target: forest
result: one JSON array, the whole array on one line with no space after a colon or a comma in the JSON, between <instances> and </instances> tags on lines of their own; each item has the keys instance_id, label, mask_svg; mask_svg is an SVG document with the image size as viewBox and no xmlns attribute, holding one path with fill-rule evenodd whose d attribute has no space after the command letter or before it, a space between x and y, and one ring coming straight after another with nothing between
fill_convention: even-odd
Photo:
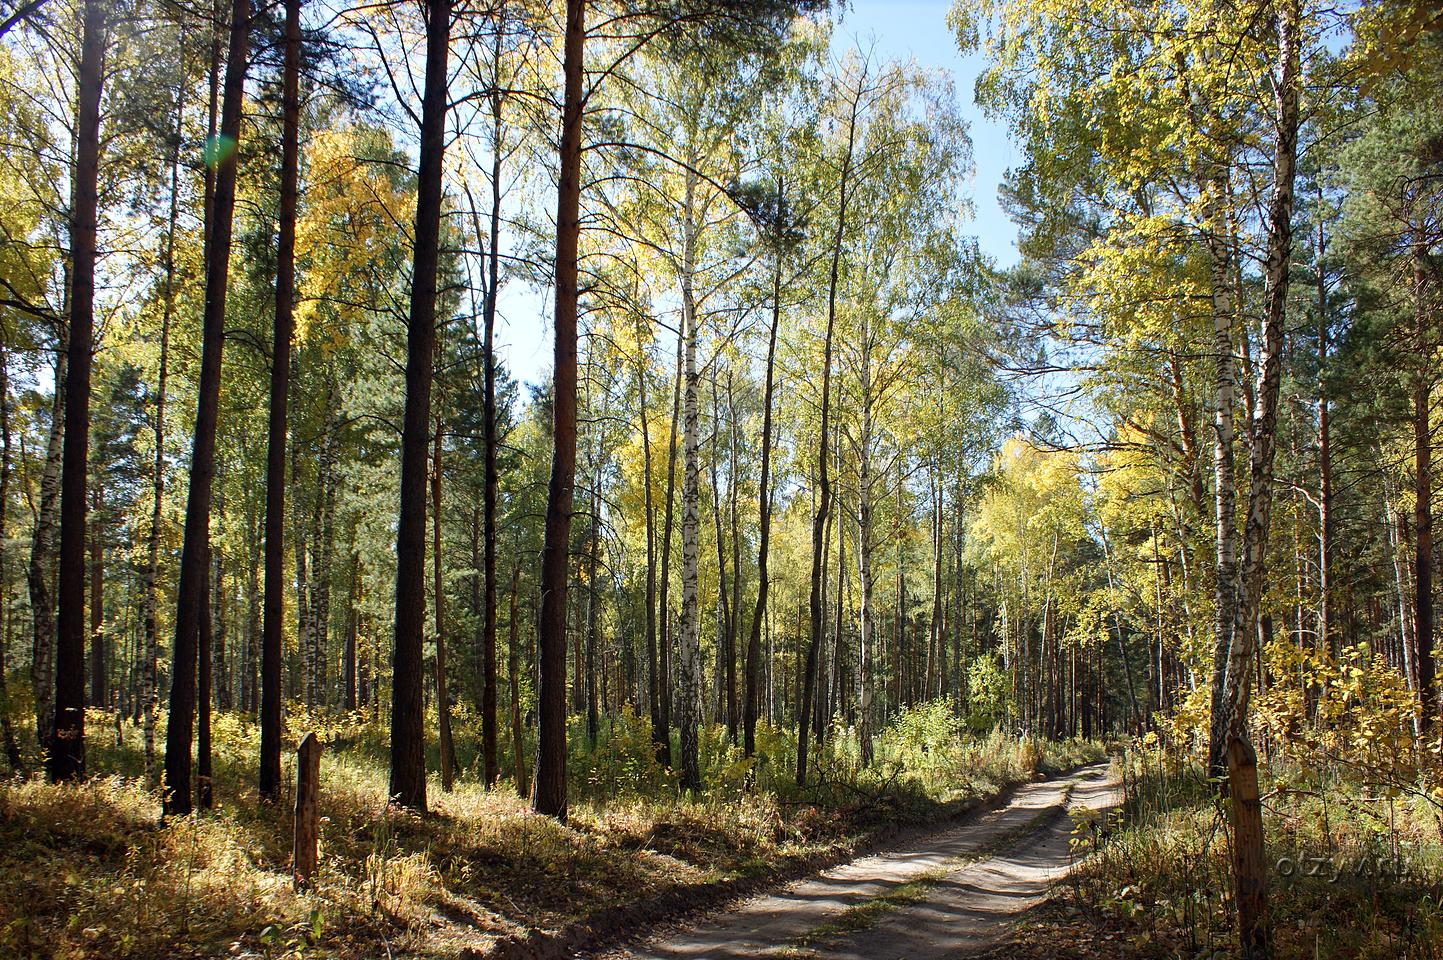
<instances>
[{"instance_id":1,"label":"forest","mask_svg":"<svg viewBox=\"0 0 1443 960\"><path fill-rule=\"evenodd\" d=\"M0 0L0 923L0 956L19 958L677 956L1443 958L1443 698L1435 639L1434 454L1443 389L1443 7L1415 0ZM1014 871L1029 857L1052 870L999 919L958 921L920 947L927 906L963 907L974 867ZM956 69L902 56L853 27L864 9L898 30L943 37ZM785 883L839 884L873 852L893 871L829 913Z\"/></svg>"}]
</instances>

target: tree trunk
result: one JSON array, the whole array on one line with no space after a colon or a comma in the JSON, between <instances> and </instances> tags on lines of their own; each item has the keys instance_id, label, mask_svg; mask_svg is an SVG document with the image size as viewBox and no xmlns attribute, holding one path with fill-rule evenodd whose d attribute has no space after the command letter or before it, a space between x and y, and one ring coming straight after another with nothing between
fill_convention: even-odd
<instances>
[{"instance_id":1,"label":"tree trunk","mask_svg":"<svg viewBox=\"0 0 1443 960\"><path fill-rule=\"evenodd\" d=\"M1212 719L1210 758L1221 767L1230 741L1243 735L1257 635L1256 620L1264 586L1266 552L1272 503L1272 487L1277 413L1285 332L1299 112L1300 60L1298 40L1299 14L1297 0L1283 0L1278 17L1277 141L1273 175L1274 187L1267 213L1267 241L1264 275L1265 287L1261 370L1251 427L1248 511L1243 533L1243 549L1230 653L1224 672L1220 710L1215 710Z\"/></svg>"},{"instance_id":2,"label":"tree trunk","mask_svg":"<svg viewBox=\"0 0 1443 960\"><path fill-rule=\"evenodd\" d=\"M698 430L699 423L696 307L692 287L696 250L696 228L693 218L696 177L688 170L683 205L683 249L680 275L685 368L683 408L682 561L681 653L679 702L680 714L681 787L694 792L700 791L699 737L701 685L700 637L698 583L699 495Z\"/></svg>"},{"instance_id":3,"label":"tree trunk","mask_svg":"<svg viewBox=\"0 0 1443 960\"><path fill-rule=\"evenodd\" d=\"M646 554L645 607L645 640L646 646L649 696L648 701L653 740L660 754L668 740L668 733L662 722L657 657L657 578L651 444L647 394L649 352L643 342L642 314L637 311L637 344L638 352L636 368L643 462L643 505Z\"/></svg>"},{"instance_id":4,"label":"tree trunk","mask_svg":"<svg viewBox=\"0 0 1443 960\"><path fill-rule=\"evenodd\" d=\"M287 427L291 349L293 333L294 256L298 187L300 0L285 0L285 34L282 102L282 144L277 273L268 423L264 555L264 588L260 675L261 679L259 792L262 799L271 802L278 797L281 783L282 692L281 685L284 602L284 545Z\"/></svg>"},{"instance_id":5,"label":"tree trunk","mask_svg":"<svg viewBox=\"0 0 1443 960\"><path fill-rule=\"evenodd\" d=\"M597 622L600 599L600 590L597 578L598 574L600 543L599 513L600 501L598 488L601 466L597 461L592 469L587 540L587 570L585 628L585 706L588 741L593 752L597 746L599 730L597 675Z\"/></svg>"},{"instance_id":6,"label":"tree trunk","mask_svg":"<svg viewBox=\"0 0 1443 960\"><path fill-rule=\"evenodd\" d=\"M95 223L100 172L100 105L105 53L105 4L97 0L86 0L81 28L81 60L76 85L74 205L71 210L71 295L69 299L69 362L65 377L65 431L61 459L61 555L58 580L59 615L56 624L55 661L55 731L49 744L49 772L52 782L85 778L85 541L87 537L87 487L89 467L89 401L91 397L91 359L94 348L95 291Z\"/></svg>"},{"instance_id":7,"label":"tree trunk","mask_svg":"<svg viewBox=\"0 0 1443 960\"><path fill-rule=\"evenodd\" d=\"M436 422L431 479L433 541L432 546L434 619L436 648L435 665L435 690L438 718L438 741L443 792L452 792L454 785L455 757L449 702L445 639L446 629L442 542L442 424Z\"/></svg>"},{"instance_id":8,"label":"tree trunk","mask_svg":"<svg viewBox=\"0 0 1443 960\"><path fill-rule=\"evenodd\" d=\"M36 739L42 751L48 750L54 722L56 606L54 588L56 539L59 522L61 457L65 424L65 386L69 364L66 331L58 328L51 422L40 486L40 500L33 527L31 549L27 578L32 624L31 680L35 701Z\"/></svg>"},{"instance_id":9,"label":"tree trunk","mask_svg":"<svg viewBox=\"0 0 1443 960\"><path fill-rule=\"evenodd\" d=\"M214 609L213 654L216 672L215 705L216 710L226 710L231 708L232 701L227 653L226 593L224 579L224 551L216 551L214 567Z\"/></svg>"},{"instance_id":10,"label":"tree trunk","mask_svg":"<svg viewBox=\"0 0 1443 960\"><path fill-rule=\"evenodd\" d=\"M212 746L211 742L213 687L213 624L210 600L210 554L214 550L208 550L207 562L202 581L202 594L203 598L198 637L197 750L196 803L201 810L211 810L213 797L212 784Z\"/></svg>"},{"instance_id":11,"label":"tree trunk","mask_svg":"<svg viewBox=\"0 0 1443 960\"><path fill-rule=\"evenodd\" d=\"M448 95L447 70L451 20L451 0L427 0L426 69L422 109L414 254L407 341L406 392L402 442L400 503L398 523L389 795L395 803L423 812L426 807L423 638L425 626L425 594L424 577L428 432L430 428L438 264L443 193L442 177Z\"/></svg>"},{"instance_id":12,"label":"tree trunk","mask_svg":"<svg viewBox=\"0 0 1443 960\"><path fill-rule=\"evenodd\" d=\"M88 460L96 252L100 106L104 69L106 6L99 0L86 0L83 7L81 52L78 75L73 207L70 228L71 243L68 362L61 478L58 608L55 665L54 733L49 746L48 771L51 781L82 779L85 775L84 711L86 626L85 613Z\"/></svg>"},{"instance_id":13,"label":"tree trunk","mask_svg":"<svg viewBox=\"0 0 1443 960\"><path fill-rule=\"evenodd\" d=\"M739 491L738 421L733 389L733 376L730 370L728 375L729 463L729 505L732 572L732 590L727 639L727 703L728 733L732 746L736 745L738 728L742 721L736 681L737 642L741 627L741 604L742 572L740 555L741 538L738 495Z\"/></svg>"},{"instance_id":14,"label":"tree trunk","mask_svg":"<svg viewBox=\"0 0 1443 960\"><path fill-rule=\"evenodd\" d=\"M334 701L331 692L329 662L330 593L334 552L334 510L336 487L336 462L335 417L328 412L324 428L326 432L321 446L317 486L317 517L315 540L318 552L313 569L312 604L312 638L314 646L313 660L315 672L316 702L319 707L329 707Z\"/></svg>"},{"instance_id":15,"label":"tree trunk","mask_svg":"<svg viewBox=\"0 0 1443 960\"><path fill-rule=\"evenodd\" d=\"M316 686L317 666L315 660L316 646L314 636L314 608L312 600L313 589L309 572L310 538L299 531L294 546L296 593L297 640L302 660L303 674L303 700L308 711L316 707ZM292 478L300 483L303 444L297 438L292 445ZM302 520L296 523L301 532L306 529ZM295 495L299 500L299 491Z\"/></svg>"},{"instance_id":16,"label":"tree trunk","mask_svg":"<svg viewBox=\"0 0 1443 960\"><path fill-rule=\"evenodd\" d=\"M503 96L498 92L492 95L493 125L492 187L488 258L488 279L483 307L483 361L485 365L483 408L485 438L483 511L484 539L482 638L482 743L484 783L489 789L498 779L497 748L496 631L497 584L496 571L497 553L496 534L499 479L497 463L498 447L494 336L499 280L499 237L501 225L501 190L503 110ZM495 53L499 68L501 33L498 29Z\"/></svg>"},{"instance_id":17,"label":"tree trunk","mask_svg":"<svg viewBox=\"0 0 1443 960\"><path fill-rule=\"evenodd\" d=\"M206 290L202 330L201 368L179 581L165 765L164 808L167 815L190 814L192 803L191 758L197 660L207 558L224 332L225 304L235 196L237 151L234 147L217 161L215 192L206 251ZM233 4L220 132L229 144L238 145L246 65L250 13L248 0L236 0Z\"/></svg>"},{"instance_id":18,"label":"tree trunk","mask_svg":"<svg viewBox=\"0 0 1443 960\"><path fill-rule=\"evenodd\" d=\"M1331 612L1332 575L1333 507L1330 421L1330 397L1328 392L1327 371L1329 340L1327 285L1323 261L1326 246L1320 208L1316 239L1315 262L1318 305L1317 331L1318 339L1318 430L1319 498L1318 637L1320 646L1336 661L1337 655Z\"/></svg>"},{"instance_id":19,"label":"tree trunk","mask_svg":"<svg viewBox=\"0 0 1443 960\"><path fill-rule=\"evenodd\" d=\"M10 636L9 572L6 551L0 547L0 596L6 599L0 605L0 737L12 773L20 773L22 769L22 757L11 721L7 680ZM11 435L8 369L8 347L0 341L0 545L6 544L8 533L8 507L10 492L12 443Z\"/></svg>"},{"instance_id":20,"label":"tree trunk","mask_svg":"<svg viewBox=\"0 0 1443 960\"><path fill-rule=\"evenodd\" d=\"M729 639L732 635L733 612L727 575L726 544L722 521L722 503L719 474L720 408L718 384L714 367L712 382L712 435L710 472L717 565L718 612L715 642L718 662L715 687L719 718L726 724L729 735L734 735L736 727L733 711L735 682Z\"/></svg>"},{"instance_id":21,"label":"tree trunk","mask_svg":"<svg viewBox=\"0 0 1443 960\"><path fill-rule=\"evenodd\" d=\"M343 676L342 708L349 713L355 711L358 705L357 698L357 649L359 630L361 591L361 572L360 554L355 541L355 528L352 524L350 551L351 557L345 639L343 650L342 672Z\"/></svg>"},{"instance_id":22,"label":"tree trunk","mask_svg":"<svg viewBox=\"0 0 1443 960\"><path fill-rule=\"evenodd\" d=\"M517 601L519 589L520 568L519 563L513 569L509 610L508 674L510 701L510 719L513 754L514 776L518 795L524 798L529 795L525 763L520 700Z\"/></svg>"},{"instance_id":23,"label":"tree trunk","mask_svg":"<svg viewBox=\"0 0 1443 960\"><path fill-rule=\"evenodd\" d=\"M1226 208L1230 197L1226 173L1215 178L1210 246L1214 362L1214 463L1215 491L1214 672L1211 707L1214 726L1224 708L1222 700L1228 656L1234 642L1233 627L1237 590L1236 537L1236 480L1234 418L1235 414L1234 317L1236 306L1232 300L1231 268L1232 254L1231 221ZM1210 775L1220 778L1225 770L1224 744L1214 739L1209 759Z\"/></svg>"},{"instance_id":24,"label":"tree trunk","mask_svg":"<svg viewBox=\"0 0 1443 960\"><path fill-rule=\"evenodd\" d=\"M107 704L107 661L105 647L104 614L104 573L103 550L104 526L100 515L99 488L91 490L89 550L89 577L90 597L89 601L90 687L90 706L103 709Z\"/></svg>"},{"instance_id":25,"label":"tree trunk","mask_svg":"<svg viewBox=\"0 0 1443 960\"><path fill-rule=\"evenodd\" d=\"M872 463L872 387L869 338L865 334L861 345L862 417L858 450L858 519L859 629L860 658L857 683L858 733L860 761L863 767L869 767L873 760L873 663L874 629L873 593L874 589L872 548L873 544Z\"/></svg>"},{"instance_id":26,"label":"tree trunk","mask_svg":"<svg viewBox=\"0 0 1443 960\"><path fill-rule=\"evenodd\" d=\"M1422 731L1430 731L1440 712L1440 698L1435 686L1435 668L1433 652L1433 546L1431 504L1431 444L1430 403L1433 346L1429 331L1431 325L1426 300L1424 260L1426 249L1420 241L1415 256L1415 300L1419 366L1415 373L1413 395L1413 418L1415 453L1414 626Z\"/></svg>"},{"instance_id":27,"label":"tree trunk","mask_svg":"<svg viewBox=\"0 0 1443 960\"><path fill-rule=\"evenodd\" d=\"M824 341L820 425L817 449L818 481L818 503L812 526L812 556L810 580L810 635L803 672L801 701L799 705L799 731L796 782L800 786L805 784L808 758L808 725L816 679L818 654L823 641L824 617L822 594L824 539L831 507L832 492L828 470L830 452L830 397L833 342L841 255L846 226L848 191L862 93L859 87L851 104L845 153L839 177L837 218L833 237L828 286L827 323Z\"/></svg>"},{"instance_id":28,"label":"tree trunk","mask_svg":"<svg viewBox=\"0 0 1443 960\"><path fill-rule=\"evenodd\" d=\"M667 483L660 568L661 580L658 605L661 621L660 626L658 659L661 735L657 754L665 767L672 763L670 738L672 697L671 680L671 655L673 635L669 599L671 547L674 521L675 486L678 438L681 412L681 391L684 374L684 330L679 330L674 365L673 399L668 439Z\"/></svg>"},{"instance_id":29,"label":"tree trunk","mask_svg":"<svg viewBox=\"0 0 1443 960\"><path fill-rule=\"evenodd\" d=\"M744 733L743 737L744 755L750 758L755 751L755 732L760 710L759 673L760 669L762 630L767 611L769 584L768 562L771 515L771 496L770 461L772 438L772 411L774 395L775 354L781 311L781 279L783 254L779 242L773 267L772 310L766 362L758 503L759 518L758 549L758 583L756 604L746 653ZM782 209L783 189L782 180L778 176L777 189L777 210Z\"/></svg>"},{"instance_id":30,"label":"tree trunk","mask_svg":"<svg viewBox=\"0 0 1443 960\"><path fill-rule=\"evenodd\" d=\"M566 753L566 634L571 512L573 507L576 449L578 267L580 211L585 20L586 0L567 0L563 63L564 94L559 163L556 228L553 402L553 457L548 491L540 575L541 604L538 641L540 662L539 731L534 809L564 821L567 811Z\"/></svg>"}]
</instances>

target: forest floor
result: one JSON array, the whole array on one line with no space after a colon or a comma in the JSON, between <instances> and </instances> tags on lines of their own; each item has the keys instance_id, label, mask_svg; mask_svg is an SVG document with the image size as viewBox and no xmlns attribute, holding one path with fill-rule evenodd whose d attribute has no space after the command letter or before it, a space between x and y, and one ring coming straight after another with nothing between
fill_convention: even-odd
<instances>
[{"instance_id":1,"label":"forest floor","mask_svg":"<svg viewBox=\"0 0 1443 960\"><path fill-rule=\"evenodd\" d=\"M725 731L708 730L703 772L712 788L698 799L684 797L655 765L648 733L622 716L594 749L573 735L571 812L567 824L532 814L507 781L487 792L470 768L451 794L432 783L429 815L417 816L386 804L385 728L375 721L292 717L291 742L301 730L316 729L326 745L321 774L321 864L312 888L295 892L290 872L291 796L261 804L254 790L256 729L236 714L221 714L216 722L215 811L193 817L161 820L157 792L144 786L139 731L124 724L117 743L112 719L92 710L89 762L95 778L77 785L47 785L30 757L31 776L0 781L0 956L28 959L169 960L228 957L273 960L560 956L803 877L987 807L1006 788L1101 757L1098 744L1021 741L996 734L937 741L921 750L893 749L885 767L862 775L827 747L805 792L791 785L785 733L759 730L759 765L725 745ZM474 756L474 744L462 739L462 758Z\"/></svg>"},{"instance_id":2,"label":"forest floor","mask_svg":"<svg viewBox=\"0 0 1443 960\"><path fill-rule=\"evenodd\" d=\"M1259 767L1263 798L1271 955L1277 960L1443 960L1443 807L1438 797L1398 779L1390 789L1360 778L1358 764L1305 762L1300 750L1289 756L1276 749ZM1104 843L1057 884L1048 900L1028 912L982 957L989 960L1219 960L1237 956L1237 922L1233 902L1229 808L1197 759L1160 744L1128 747L1113 763L1127 784L1122 808L1104 823Z\"/></svg>"},{"instance_id":3,"label":"forest floor","mask_svg":"<svg viewBox=\"0 0 1443 960\"><path fill-rule=\"evenodd\" d=\"M723 960L752 957L837 960L891 957L927 960L971 955L1008 937L1012 922L1047 895L1052 883L1071 869L1075 847L1085 847L1092 833L1088 826L1118 804L1121 795L1104 762L1013 789L1004 803L983 810L947 828L915 837L761 896L705 920L605 956L606 960L666 960L689 957Z\"/></svg>"}]
</instances>

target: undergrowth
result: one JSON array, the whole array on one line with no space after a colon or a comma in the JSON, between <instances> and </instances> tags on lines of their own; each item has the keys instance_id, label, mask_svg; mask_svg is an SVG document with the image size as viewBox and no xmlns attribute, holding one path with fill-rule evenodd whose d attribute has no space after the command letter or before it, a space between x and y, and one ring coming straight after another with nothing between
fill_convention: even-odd
<instances>
[{"instance_id":1,"label":"undergrowth","mask_svg":"<svg viewBox=\"0 0 1443 960\"><path fill-rule=\"evenodd\" d=\"M1443 956L1443 831L1435 805L1414 792L1376 788L1343 763L1300 763L1297 757L1276 756L1259 767L1263 798L1270 929L1275 960L1435 960ZM1129 748L1121 761L1126 793L1123 809L1102 825L1080 822L1073 841L1079 854L1092 853L1073 873L1062 895L1005 949L1008 957L1050 956L1168 958L1224 958L1237 951L1228 807L1198 761L1150 740ZM1069 945L1065 955L1054 952L1059 941Z\"/></svg>"},{"instance_id":2,"label":"undergrowth","mask_svg":"<svg viewBox=\"0 0 1443 960\"><path fill-rule=\"evenodd\" d=\"M762 876L849 848L879 824L935 819L964 800L1101 754L1096 744L1048 744L964 733L943 705L927 704L897 717L878 735L876 763L863 769L851 730L835 726L816 755L816 776L801 790L792 782L795 746L787 732L761 727L757 755L747 760L719 726L705 731L703 764L708 790L695 797L680 793L673 772L657 763L646 720L626 712L605 724L593 749L580 725L570 732L571 812L566 825L531 814L508 780L489 792L467 775L450 794L430 783L431 814L424 818L386 805L386 724L368 715L288 717L287 743L314 729L328 748L322 759L320 869L311 890L295 892L290 872L291 794L262 805L253 786L258 731L245 717L226 713L215 720L216 809L207 814L161 822L158 795L144 780L139 729L123 723L118 744L112 716L93 710L89 716L91 781L75 785L49 785L37 776L0 781L0 956L21 958L322 957L455 957L485 949L498 938L555 929L660 895L733 878ZM458 747L464 770L474 769L475 745L462 726ZM284 782L295 775L288 750Z\"/></svg>"}]
</instances>

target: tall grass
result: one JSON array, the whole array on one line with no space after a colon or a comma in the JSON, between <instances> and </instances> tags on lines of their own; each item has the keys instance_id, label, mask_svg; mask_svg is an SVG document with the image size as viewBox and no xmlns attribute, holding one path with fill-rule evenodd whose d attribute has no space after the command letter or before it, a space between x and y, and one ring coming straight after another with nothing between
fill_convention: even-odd
<instances>
[{"instance_id":1,"label":"tall grass","mask_svg":"<svg viewBox=\"0 0 1443 960\"><path fill-rule=\"evenodd\" d=\"M1320 772L1278 760L1260 767L1269 873L1269 911L1275 956L1281 960L1433 960L1443 956L1443 851L1432 806L1418 798L1374 792L1339 768ZM1072 875L1070 904L1103 928L1124 930L1119 955L1145 957L1231 956L1236 949L1228 808L1198 761L1152 744L1129 746L1121 760L1127 799L1092 856ZM1078 842L1091 850L1094 838L1079 835Z\"/></svg>"}]
</instances>

